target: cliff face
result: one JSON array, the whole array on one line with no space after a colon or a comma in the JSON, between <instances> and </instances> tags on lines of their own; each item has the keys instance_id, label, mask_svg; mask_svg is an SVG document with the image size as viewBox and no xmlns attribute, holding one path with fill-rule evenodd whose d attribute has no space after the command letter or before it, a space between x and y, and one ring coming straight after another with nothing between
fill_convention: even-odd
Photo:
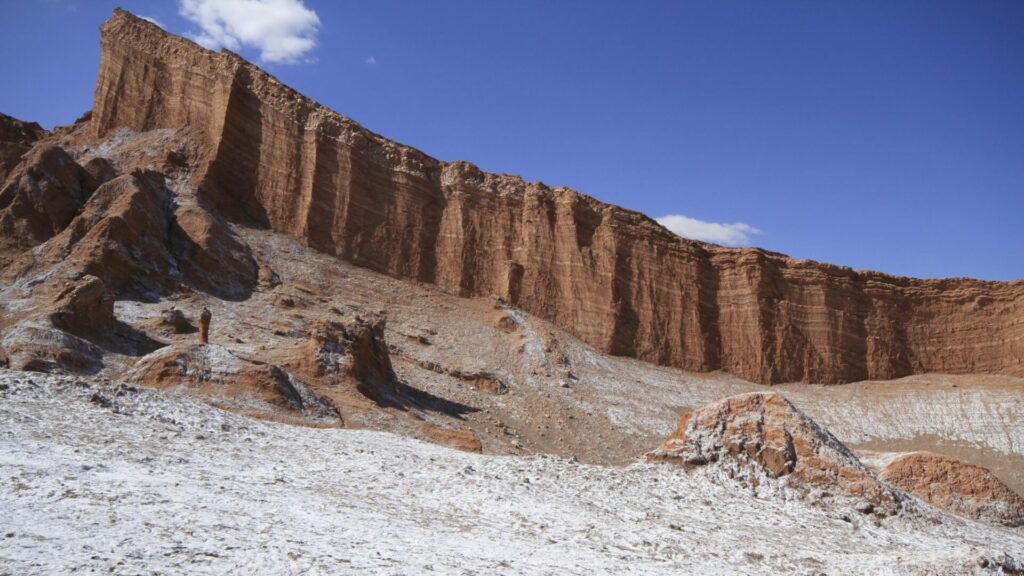
<instances>
[{"instance_id":1,"label":"cliff face","mask_svg":"<svg viewBox=\"0 0 1024 576\"><path fill-rule=\"evenodd\" d=\"M119 129L189 128L206 147L195 181L205 199L230 218L290 235L319 250L394 276L435 284L447 291L466 296L498 294L514 305L556 323L603 351L697 371L722 369L757 382L809 381L831 383L873 378L888 379L919 372L994 372L1024 376L1024 282L1002 283L964 279L916 280L798 260L756 249L731 249L680 239L645 216L602 203L574 191L483 172L465 162L446 163L380 137L285 86L261 70L229 52L213 53L120 10L102 28L102 55L92 119L97 138Z\"/></svg>"}]
</instances>

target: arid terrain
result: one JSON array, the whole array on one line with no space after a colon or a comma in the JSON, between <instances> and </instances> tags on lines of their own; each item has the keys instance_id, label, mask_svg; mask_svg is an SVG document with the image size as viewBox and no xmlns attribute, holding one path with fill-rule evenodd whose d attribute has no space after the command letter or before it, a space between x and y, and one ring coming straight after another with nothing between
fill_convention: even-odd
<instances>
[{"instance_id":1,"label":"arid terrain","mask_svg":"<svg viewBox=\"0 0 1024 576\"><path fill-rule=\"evenodd\" d=\"M102 55L93 108L74 124L48 132L31 123L0 115L0 460L0 574L94 571L121 573L667 573L1023 573L1024 562L1024 283L903 278L681 239L649 219L568 190L485 173L465 162L445 163L377 135L298 94L231 52L212 52L119 10L102 27ZM208 342L200 339L203 309L210 313Z\"/></svg>"}]
</instances>

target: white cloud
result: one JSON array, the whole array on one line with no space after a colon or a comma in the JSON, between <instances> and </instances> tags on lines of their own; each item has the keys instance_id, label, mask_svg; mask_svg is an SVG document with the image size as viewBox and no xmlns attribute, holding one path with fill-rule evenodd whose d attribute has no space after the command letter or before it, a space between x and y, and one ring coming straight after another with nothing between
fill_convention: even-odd
<instances>
[{"instance_id":1,"label":"white cloud","mask_svg":"<svg viewBox=\"0 0 1024 576\"><path fill-rule=\"evenodd\" d=\"M760 234L760 230L742 222L730 224L724 223L707 222L680 215L668 215L656 218L657 222L676 234L680 236L692 239L731 246L748 246L751 242L751 235Z\"/></svg>"},{"instance_id":2,"label":"white cloud","mask_svg":"<svg viewBox=\"0 0 1024 576\"><path fill-rule=\"evenodd\" d=\"M375 57L371 55L367 59L366 57L365 63L369 65L373 65L377 63L377 61Z\"/></svg>"},{"instance_id":3,"label":"white cloud","mask_svg":"<svg viewBox=\"0 0 1024 576\"><path fill-rule=\"evenodd\" d=\"M313 10L306 8L301 0L180 0L179 14L198 25L200 31L189 35L193 40L210 49L226 48L237 51L243 46L253 47L260 51L260 61L272 63L295 63L316 46L316 34L320 24L319 18Z\"/></svg>"},{"instance_id":4,"label":"white cloud","mask_svg":"<svg viewBox=\"0 0 1024 576\"><path fill-rule=\"evenodd\" d=\"M150 22L162 28L164 27L162 23L158 20L155 18L147 16L141 15L139 15L139 18Z\"/></svg>"}]
</instances>

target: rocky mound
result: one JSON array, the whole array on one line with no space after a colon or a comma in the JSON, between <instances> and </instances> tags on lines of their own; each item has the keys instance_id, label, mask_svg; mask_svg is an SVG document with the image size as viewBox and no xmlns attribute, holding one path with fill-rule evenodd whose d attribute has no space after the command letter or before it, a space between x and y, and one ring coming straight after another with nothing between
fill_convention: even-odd
<instances>
[{"instance_id":1,"label":"rocky mound","mask_svg":"<svg viewBox=\"0 0 1024 576\"><path fill-rule=\"evenodd\" d=\"M271 416L277 412L274 408L285 408L312 419L340 424L341 416L331 403L315 394L307 384L297 379L279 366L242 357L221 346L214 344L180 344L166 347L141 358L129 376L129 382L157 388L172 388L183 387L217 405L260 416Z\"/></svg>"},{"instance_id":2,"label":"rocky mound","mask_svg":"<svg viewBox=\"0 0 1024 576\"><path fill-rule=\"evenodd\" d=\"M384 338L385 321L381 318L366 319L355 316L338 320L317 319L311 323L307 339L294 348L249 358L216 344L177 344L163 348L140 359L132 371L131 382L161 388L186 386L199 396L219 402L243 402L248 395L270 405L288 408L307 416L340 418L338 407L350 408L353 395L383 406L399 406L403 402Z\"/></svg>"},{"instance_id":3,"label":"rocky mound","mask_svg":"<svg viewBox=\"0 0 1024 576\"><path fill-rule=\"evenodd\" d=\"M723 468L732 476L756 485L761 477L783 480L786 485L813 499L830 498L834 495L853 499L859 511L889 516L901 509L901 495L882 482L859 461L856 456L832 435L820 427L781 395L773 393L748 393L727 398L684 415L677 428L660 447L647 455L648 460L674 463L687 467L714 465Z\"/></svg>"},{"instance_id":4,"label":"rocky mound","mask_svg":"<svg viewBox=\"0 0 1024 576\"><path fill-rule=\"evenodd\" d=\"M941 455L927 452L914 452L902 456L892 461L882 470L881 477L892 485L937 507L956 514L989 523L1015 527L1024 526L1024 498L1014 492L985 468L973 465Z\"/></svg>"},{"instance_id":5,"label":"rocky mound","mask_svg":"<svg viewBox=\"0 0 1024 576\"><path fill-rule=\"evenodd\" d=\"M333 382L346 378L353 378L375 389L384 387L394 381L395 377L387 347L384 339L385 319L380 317L365 319L358 315L344 320L317 319L311 324L308 337L301 352L300 365L311 376L326 378Z\"/></svg>"}]
</instances>

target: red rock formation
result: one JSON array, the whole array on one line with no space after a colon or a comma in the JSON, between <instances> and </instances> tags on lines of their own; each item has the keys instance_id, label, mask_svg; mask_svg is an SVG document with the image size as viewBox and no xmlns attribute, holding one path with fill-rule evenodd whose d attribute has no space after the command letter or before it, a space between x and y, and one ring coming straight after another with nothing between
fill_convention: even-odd
<instances>
[{"instance_id":1,"label":"red rock formation","mask_svg":"<svg viewBox=\"0 0 1024 576\"><path fill-rule=\"evenodd\" d=\"M899 510L901 496L880 481L838 440L797 409L781 395L770 393L749 393L735 396L713 403L683 416L677 428L660 447L647 455L648 460L674 463L687 467L713 465L723 466L734 475L738 469L752 469L773 478L786 478L790 486L807 493L836 493L859 499L861 510L886 515Z\"/></svg>"},{"instance_id":2,"label":"red rock formation","mask_svg":"<svg viewBox=\"0 0 1024 576\"><path fill-rule=\"evenodd\" d=\"M173 274L176 264L168 249L169 216L166 205L168 195L163 186L163 176L150 172L136 172L115 178L97 189L67 227L32 253L25 253L12 266L8 274L17 275L30 268L45 268L59 265L68 268L73 276L88 274L102 278L110 290L119 294L147 294L174 283Z\"/></svg>"},{"instance_id":3,"label":"red rock formation","mask_svg":"<svg viewBox=\"0 0 1024 576\"><path fill-rule=\"evenodd\" d=\"M889 463L882 472L882 478L898 488L916 496L933 505L956 514L986 522L1014 527L1024 526L1024 498L1014 492L986 469L940 455L926 452L914 452L902 456Z\"/></svg>"},{"instance_id":4,"label":"red rock formation","mask_svg":"<svg viewBox=\"0 0 1024 576\"><path fill-rule=\"evenodd\" d=\"M378 318L367 320L356 317L343 321L316 320L311 325L308 339L299 354L298 363L299 373L312 379L321 379L333 385L345 381L354 382L360 393L380 404L395 404L397 397L396 378L384 338L385 320Z\"/></svg>"},{"instance_id":5,"label":"red rock formation","mask_svg":"<svg viewBox=\"0 0 1024 576\"><path fill-rule=\"evenodd\" d=\"M22 156L29 150L33 143L46 136L46 131L35 122L25 122L0 113L0 183L6 180L8 174L20 161Z\"/></svg>"},{"instance_id":6,"label":"red rock formation","mask_svg":"<svg viewBox=\"0 0 1024 576\"><path fill-rule=\"evenodd\" d=\"M128 376L131 382L158 388L174 388L182 386L220 406L232 408L262 416L274 414L258 410L252 412L252 397L270 407L288 408L316 420L340 424L340 415L331 403L317 395L306 385L278 366L264 362L243 358L216 344L176 344L164 347L141 358Z\"/></svg>"},{"instance_id":7,"label":"red rock formation","mask_svg":"<svg viewBox=\"0 0 1024 576\"><path fill-rule=\"evenodd\" d=\"M172 290L183 284L229 299L240 299L248 296L257 281L257 266L247 247L213 216L196 206L186 205L172 209L163 175L156 172L139 170L115 178L98 187L80 208L75 207L69 196L66 203L49 202L41 204L48 222L60 214L62 225L55 223L51 230L59 232L34 251L21 253L6 269L0 268L0 278L11 279L32 270L59 266L69 270L72 277L88 274L102 278L113 293L124 296L143 296ZM63 153L59 147L46 145L45 149ZM0 209L0 226L4 221L4 212ZM17 223L26 222L25 218L11 220ZM43 227L48 234L52 228ZM0 233L0 239L9 237Z\"/></svg>"},{"instance_id":8,"label":"red rock formation","mask_svg":"<svg viewBox=\"0 0 1024 576\"><path fill-rule=\"evenodd\" d=\"M52 144L43 144L26 153L17 167L12 170L6 183L0 189L0 259L9 259L19 252L45 241L64 229L81 208L93 188L92 177L61 148Z\"/></svg>"},{"instance_id":9,"label":"red rock formation","mask_svg":"<svg viewBox=\"0 0 1024 576\"><path fill-rule=\"evenodd\" d=\"M209 331L212 314L207 308L203 308L200 314L199 321L199 340L200 344L207 344L209 341Z\"/></svg>"},{"instance_id":10,"label":"red rock formation","mask_svg":"<svg viewBox=\"0 0 1024 576\"><path fill-rule=\"evenodd\" d=\"M345 260L399 277L433 283L450 292L468 296L497 294L515 306L550 320L603 351L697 371L723 369L757 382L811 381L828 383L901 376L921 372L979 372L1024 375L1024 282L1002 283L963 279L915 280L794 259L757 249L732 249L681 239L643 215L614 207L564 188L551 188L510 176L488 174L465 162L445 163L379 136L300 95L231 52L213 53L120 10L101 29L102 55L91 123L97 138L118 129L190 128L207 151L193 179L207 202L231 218L271 228Z\"/></svg>"}]
</instances>

